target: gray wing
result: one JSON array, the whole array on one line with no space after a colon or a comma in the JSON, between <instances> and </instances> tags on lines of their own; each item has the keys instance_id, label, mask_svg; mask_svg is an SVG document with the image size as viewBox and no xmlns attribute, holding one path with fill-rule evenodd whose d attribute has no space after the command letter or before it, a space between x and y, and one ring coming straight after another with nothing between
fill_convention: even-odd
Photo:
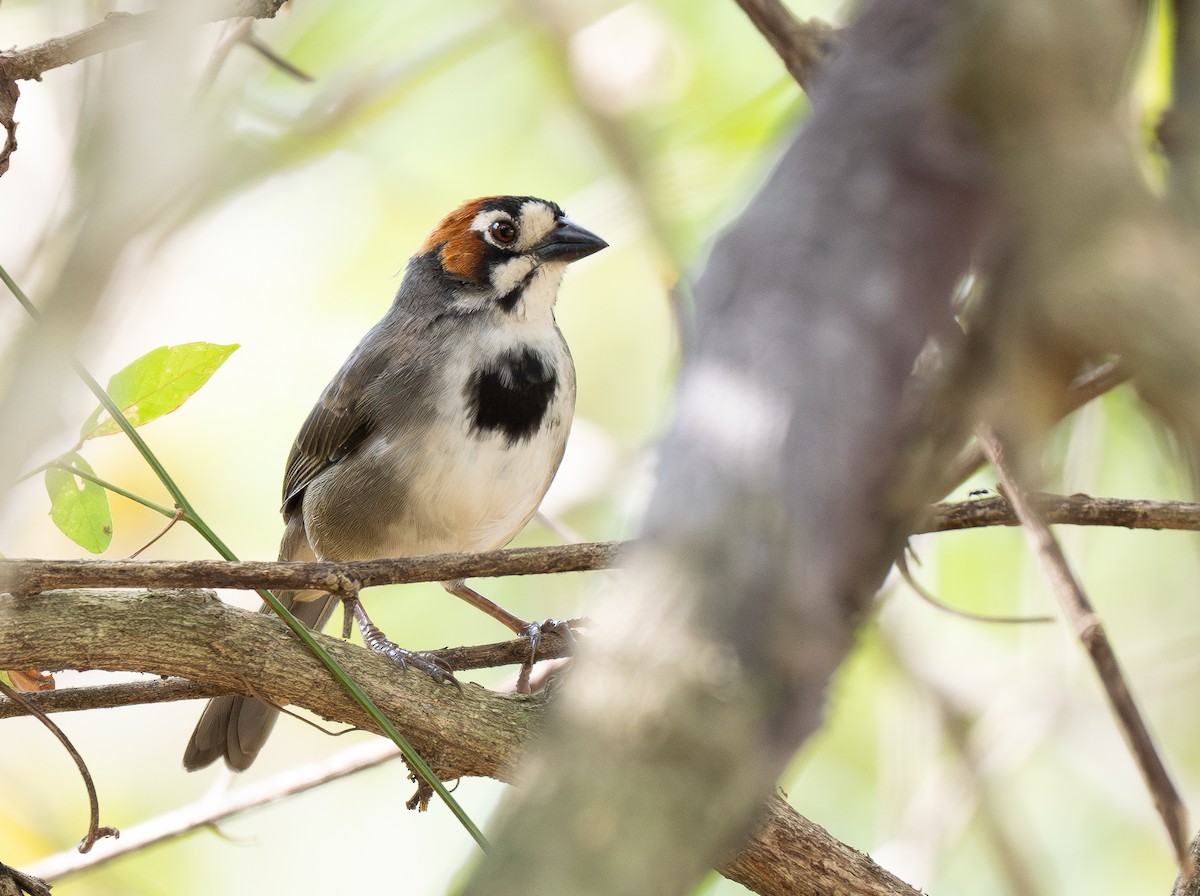
<instances>
[{"instance_id":1,"label":"gray wing","mask_svg":"<svg viewBox=\"0 0 1200 896\"><path fill-rule=\"evenodd\" d=\"M391 428L403 424L405 396L398 394L403 385L411 385L420 379L418 367L422 367L411 348L416 344L415 334L387 326L386 317L362 341L324 391L302 426L289 455L283 481L283 512L286 519L300 504L305 488L323 472L353 452L383 424ZM388 412L388 419L380 420L383 410Z\"/></svg>"}]
</instances>

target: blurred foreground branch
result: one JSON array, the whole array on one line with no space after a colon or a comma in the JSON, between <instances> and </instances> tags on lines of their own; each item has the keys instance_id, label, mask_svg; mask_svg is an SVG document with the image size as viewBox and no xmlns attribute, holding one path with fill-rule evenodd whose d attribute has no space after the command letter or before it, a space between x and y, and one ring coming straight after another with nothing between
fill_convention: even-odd
<instances>
[{"instance_id":1,"label":"blurred foreground branch","mask_svg":"<svg viewBox=\"0 0 1200 896\"><path fill-rule=\"evenodd\" d=\"M22 48L0 52L0 81L39 80L44 72L160 34L164 28L164 19L176 25L182 20L196 24L201 24L236 18L273 18L286 0L193 0L177 9L149 11L135 14L119 12L110 13L102 21L77 31Z\"/></svg>"},{"instance_id":2,"label":"blurred foreground branch","mask_svg":"<svg viewBox=\"0 0 1200 896\"><path fill-rule=\"evenodd\" d=\"M620 590L609 595L521 778L534 783L511 793L492 847L464 892L470 896L626 896L688 893L706 867L738 847L796 747L820 725L829 681L852 645L854 629L904 541L935 496L923 487L901 493L892 487L907 435L905 394L916 358L929 337L953 325L948 300L966 269L980 231L983 170L949 124L941 65L953 6L930 0L885 0L868 4L821 77L811 116L749 207L716 244L700 280L671 424L661 445L658 483ZM798 872L810 882L818 865Z\"/></svg>"},{"instance_id":3,"label":"blurred foreground branch","mask_svg":"<svg viewBox=\"0 0 1200 896\"><path fill-rule=\"evenodd\" d=\"M0 596L0 668L77 668L132 671L184 677L217 685L227 692L250 694L308 709L326 718L370 730L376 729L298 641L279 637L283 630L275 618L230 607L204 591L50 591L34 597ZM462 693L420 675L399 673L387 658L333 638L318 636L348 672L369 689L378 705L401 725L407 738L443 777L482 776L511 781L515 762L533 733L543 725L548 702L546 692L532 696L502 695L470 683ZM772 801L749 845L729 862L725 872L758 893L815 895L829 892L830 881L855 880L856 892L875 896L916 896L916 892L778 801ZM793 884L797 867L821 865L823 875L813 883ZM52 699L33 694L32 702Z\"/></svg>"}]
</instances>

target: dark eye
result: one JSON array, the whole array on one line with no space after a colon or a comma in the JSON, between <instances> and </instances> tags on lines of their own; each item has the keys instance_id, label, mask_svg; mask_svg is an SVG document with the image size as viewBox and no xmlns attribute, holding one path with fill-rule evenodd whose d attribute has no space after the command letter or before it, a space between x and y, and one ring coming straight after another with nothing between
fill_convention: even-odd
<instances>
[{"instance_id":1,"label":"dark eye","mask_svg":"<svg viewBox=\"0 0 1200 896\"><path fill-rule=\"evenodd\" d=\"M488 228L488 231L496 242L502 245L508 245L514 242L517 237L517 231L515 226L510 221L504 220L498 220L491 223Z\"/></svg>"}]
</instances>

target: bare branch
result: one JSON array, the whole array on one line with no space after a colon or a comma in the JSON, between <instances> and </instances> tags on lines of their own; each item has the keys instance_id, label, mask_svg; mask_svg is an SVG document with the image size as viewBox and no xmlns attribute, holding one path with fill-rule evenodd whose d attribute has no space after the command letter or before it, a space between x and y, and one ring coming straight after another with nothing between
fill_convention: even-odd
<instances>
[{"instance_id":1,"label":"bare branch","mask_svg":"<svg viewBox=\"0 0 1200 896\"><path fill-rule=\"evenodd\" d=\"M24 694L26 701L42 712L48 714L96 709L104 709L136 705L215 697L229 692L218 686L202 684L183 679L157 679L96 686L69 688ZM26 715L25 709L11 700L1 699L0 704L0 720Z\"/></svg>"},{"instance_id":2,"label":"bare branch","mask_svg":"<svg viewBox=\"0 0 1200 896\"><path fill-rule=\"evenodd\" d=\"M496 551L477 554L459 553L346 563L313 562L141 561L22 561L0 560L0 591L32 593L57 587L200 587L295 590L318 589L338 594L352 594L356 589L381 585L454 580L459 578L541 574L593 570L612 567L625 545L619 541Z\"/></svg>"},{"instance_id":3,"label":"bare branch","mask_svg":"<svg viewBox=\"0 0 1200 896\"><path fill-rule=\"evenodd\" d=\"M632 542L598 542L585 544L513 549L477 554L463 553L355 562L179 561L29 560L0 558L0 590L28 594L60 587L215 587L247 590L266 588L286 590L323 589L342 594L363 587L477 577L550 574L614 568L623 554L632 547ZM1158 530L1200 531L1200 503L1190 502L1039 494L1028 497L1048 523ZM913 528L913 535L984 527L1021 525L1007 498L996 497L932 505L924 521Z\"/></svg>"},{"instance_id":4,"label":"bare branch","mask_svg":"<svg viewBox=\"0 0 1200 896\"><path fill-rule=\"evenodd\" d=\"M161 28L166 19L177 23L179 15L185 15L189 21L199 24L241 17L272 18L286 0L206 0L188 4L184 12L174 9L169 11L155 10L137 14L111 13L98 23L75 32L20 49L0 53L0 81L39 80L44 72L148 38Z\"/></svg>"},{"instance_id":5,"label":"bare branch","mask_svg":"<svg viewBox=\"0 0 1200 896\"><path fill-rule=\"evenodd\" d=\"M181 679L157 679L105 685L62 689L24 694L26 701L46 714L215 697L230 693L228 689ZM458 671L522 664L528 660L529 644L527 639L522 638L491 644L440 649L429 652ZM575 647L557 630L542 633L538 646L539 660L550 660L570 655ZM12 701L0 697L0 719L24 715L26 710ZM573 630L578 621L570 620Z\"/></svg>"},{"instance_id":6,"label":"bare branch","mask_svg":"<svg viewBox=\"0 0 1200 896\"><path fill-rule=\"evenodd\" d=\"M115 827L99 825L100 813L99 802L93 778L82 756L59 726L49 719L47 715L31 704L20 693L0 680L0 691L11 701L23 707L25 711L32 715L59 741L75 763L85 786L89 804L89 820L87 831L78 846L79 853L86 853L102 838L119 837L119 832Z\"/></svg>"},{"instance_id":7,"label":"bare branch","mask_svg":"<svg viewBox=\"0 0 1200 896\"><path fill-rule=\"evenodd\" d=\"M812 18L806 22L798 19L778 0L737 0L737 3L779 56L788 71L806 93L811 94L815 78L842 42L840 31L827 23Z\"/></svg>"},{"instance_id":8,"label":"bare branch","mask_svg":"<svg viewBox=\"0 0 1200 896\"><path fill-rule=\"evenodd\" d=\"M1183 871L1179 875L1171 892L1171 896L1200 896L1200 874L1197 873L1197 869L1200 865L1200 833L1192 841L1189 847L1189 852L1192 860L1190 874Z\"/></svg>"},{"instance_id":9,"label":"bare branch","mask_svg":"<svg viewBox=\"0 0 1200 896\"><path fill-rule=\"evenodd\" d=\"M1056 622L1055 617L1042 615L1034 616L1007 616L977 613L954 607L941 599L917 580L908 565L906 555L903 551L897 558L895 565L905 583L923 600L944 613L975 622L989 624L1039 624Z\"/></svg>"},{"instance_id":10,"label":"bare branch","mask_svg":"<svg viewBox=\"0 0 1200 896\"><path fill-rule=\"evenodd\" d=\"M44 881L6 865L0 862L0 896L21 896L26 893L30 896L50 896L50 886Z\"/></svg>"},{"instance_id":11,"label":"bare branch","mask_svg":"<svg viewBox=\"0 0 1200 896\"><path fill-rule=\"evenodd\" d=\"M353 747L328 757L289 770L262 781L222 793L215 798L207 798L126 828L120 840L106 842L85 856L72 851L65 851L46 857L29 868L29 873L48 881L57 881L69 875L100 866L114 859L221 821L241 813L311 789L326 783L381 764L400 755L395 745L386 740L376 739Z\"/></svg>"},{"instance_id":12,"label":"bare branch","mask_svg":"<svg viewBox=\"0 0 1200 896\"><path fill-rule=\"evenodd\" d=\"M1107 526L1134 529L1194 531L1200 530L1200 503L1191 502L1095 497L1079 494L1068 496L1049 494L1034 494L1026 497L1047 523L1087 526ZM914 528L914 534L948 531L993 526L1017 526L1021 523L1008 498L998 496L956 503L940 503L934 506L924 523Z\"/></svg>"},{"instance_id":13,"label":"bare branch","mask_svg":"<svg viewBox=\"0 0 1200 896\"><path fill-rule=\"evenodd\" d=\"M50 591L40 595L0 597L0 666L118 669L188 677L220 687L225 692L260 693L278 703L300 705L324 717L371 730L370 720L325 673L303 646L288 636L274 617L233 608L204 592ZM323 643L350 674L367 688L383 711L399 722L411 742L443 777L488 776L507 782L528 739L543 725L548 695L502 695L469 683L462 692L437 685L423 676L400 673L387 659L322 634ZM751 839L728 864L729 875L759 893L810 896L831 892L817 885L851 879L868 896L918 896L915 891L779 802L770 806ZM806 881L792 884L798 868L823 868L816 885ZM70 617L72 626L54 624Z\"/></svg>"},{"instance_id":14,"label":"bare branch","mask_svg":"<svg viewBox=\"0 0 1200 896\"><path fill-rule=\"evenodd\" d=\"M0 79L0 125L4 132L4 139L0 147L0 176L8 170L10 156L17 149L15 111L16 103L19 97L19 88L15 81Z\"/></svg>"},{"instance_id":15,"label":"bare branch","mask_svg":"<svg viewBox=\"0 0 1200 896\"><path fill-rule=\"evenodd\" d=\"M1092 660L1123 734L1141 771L1176 852L1183 878L1190 877L1194 868L1187 848L1186 809L1155 745L1146 723L1137 707L1107 635L1086 594L1070 568L1059 544L1032 502L1027 500L1016 477L1005 456L1002 444L993 430L984 428L978 437L986 456L995 467L1025 531L1030 544L1066 615Z\"/></svg>"}]
</instances>

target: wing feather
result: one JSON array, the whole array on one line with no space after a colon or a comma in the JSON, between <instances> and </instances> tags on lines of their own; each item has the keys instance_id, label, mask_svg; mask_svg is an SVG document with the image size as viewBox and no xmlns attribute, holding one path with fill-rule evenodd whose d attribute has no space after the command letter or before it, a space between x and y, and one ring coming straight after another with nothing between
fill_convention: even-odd
<instances>
[{"instance_id":1,"label":"wing feather","mask_svg":"<svg viewBox=\"0 0 1200 896\"><path fill-rule=\"evenodd\" d=\"M307 486L324 471L353 452L376 428L380 380L388 373L389 363L403 365L403 359L389 358L389 354L379 349L379 339L374 340L374 351L362 351L370 342L374 331L360 345L326 388L303 424L292 448L286 465L283 486L283 513L286 518L296 509Z\"/></svg>"}]
</instances>

